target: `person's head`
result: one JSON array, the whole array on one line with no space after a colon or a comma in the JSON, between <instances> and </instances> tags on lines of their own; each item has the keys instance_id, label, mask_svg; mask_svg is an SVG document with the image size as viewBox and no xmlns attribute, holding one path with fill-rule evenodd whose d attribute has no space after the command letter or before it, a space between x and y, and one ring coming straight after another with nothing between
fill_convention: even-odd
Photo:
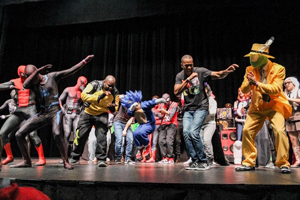
<instances>
[{"instance_id":1,"label":"person's head","mask_svg":"<svg viewBox=\"0 0 300 200\"><path fill-rule=\"evenodd\" d=\"M82 76L80 76L77 81L77 83L75 87L79 88L82 92L83 91L87 83L87 81L86 77Z\"/></svg>"},{"instance_id":2,"label":"person's head","mask_svg":"<svg viewBox=\"0 0 300 200\"><path fill-rule=\"evenodd\" d=\"M140 109L140 105L142 98L142 93L141 91L137 91L133 92L131 91L126 92L126 94L122 99L122 103L121 101L122 106L126 108L130 108L131 105L136 102L139 104L136 108L136 109Z\"/></svg>"},{"instance_id":3,"label":"person's head","mask_svg":"<svg viewBox=\"0 0 300 200\"><path fill-rule=\"evenodd\" d=\"M25 78L27 78L25 74L25 70L26 66L24 65L20 65L18 68L18 75L20 78L22 83L23 82L27 79Z\"/></svg>"},{"instance_id":4,"label":"person's head","mask_svg":"<svg viewBox=\"0 0 300 200\"><path fill-rule=\"evenodd\" d=\"M162 98L166 100L165 105L169 106L171 103L171 99L169 94L167 93L166 93L162 95Z\"/></svg>"},{"instance_id":5,"label":"person's head","mask_svg":"<svg viewBox=\"0 0 300 200\"><path fill-rule=\"evenodd\" d=\"M186 75L190 76L193 72L193 69L194 65L192 56L188 55L184 55L181 59L181 66L182 68L186 74Z\"/></svg>"},{"instance_id":6,"label":"person's head","mask_svg":"<svg viewBox=\"0 0 300 200\"><path fill-rule=\"evenodd\" d=\"M289 77L285 79L284 82L285 89L287 92L291 92L292 91L296 88L299 88L299 80L298 82L297 78L293 77Z\"/></svg>"},{"instance_id":7,"label":"person's head","mask_svg":"<svg viewBox=\"0 0 300 200\"><path fill-rule=\"evenodd\" d=\"M261 68L268 64L268 58L274 58L273 56L269 55L269 46L267 47L265 47L265 44L260 44L254 43L252 46L250 53L249 53L243 57L249 57L250 63L253 67L257 68Z\"/></svg>"},{"instance_id":8,"label":"person's head","mask_svg":"<svg viewBox=\"0 0 300 200\"><path fill-rule=\"evenodd\" d=\"M152 99L158 99L160 97L158 95L154 95L153 97L152 95Z\"/></svg>"},{"instance_id":9,"label":"person's head","mask_svg":"<svg viewBox=\"0 0 300 200\"><path fill-rule=\"evenodd\" d=\"M108 75L105 79L103 83L104 83L104 90L108 91L112 91L115 87L115 85L116 81L114 76L110 75Z\"/></svg>"},{"instance_id":10,"label":"person's head","mask_svg":"<svg viewBox=\"0 0 300 200\"><path fill-rule=\"evenodd\" d=\"M25 69L25 73L26 77L29 77L33 72L37 70L37 69L34 65L30 64L28 65L27 65ZM37 76L33 79L33 84L36 84L40 82L40 78L41 77Z\"/></svg>"}]
</instances>

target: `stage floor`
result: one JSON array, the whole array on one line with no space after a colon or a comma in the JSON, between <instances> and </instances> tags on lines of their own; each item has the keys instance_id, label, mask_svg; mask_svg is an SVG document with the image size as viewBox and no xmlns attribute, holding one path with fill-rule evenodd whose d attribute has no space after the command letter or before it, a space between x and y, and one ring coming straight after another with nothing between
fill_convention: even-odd
<instances>
[{"instance_id":1,"label":"stage floor","mask_svg":"<svg viewBox=\"0 0 300 200\"><path fill-rule=\"evenodd\" d=\"M213 199L286 199L288 194L288 199L299 199L300 179L300 168L292 170L292 174L281 174L279 169L270 169L259 167L255 171L245 172L235 172L235 165L225 166L215 166L205 171L186 170L182 163L169 164L147 163L136 163L135 165L111 164L104 168L100 168L95 164L90 164L86 161L81 161L79 165L74 165L75 170L68 170L64 169L58 158L48 158L45 166L26 168L9 168L10 164L3 166L0 174L0 178L4 178L9 177L13 182L17 182L21 186L32 186L42 191L53 199L91 199L84 197L95 196L95 199L133 199L162 199L200 199L204 198ZM14 164L21 161L20 159L15 159ZM37 161L37 159L33 159L33 163Z\"/></svg>"}]
</instances>

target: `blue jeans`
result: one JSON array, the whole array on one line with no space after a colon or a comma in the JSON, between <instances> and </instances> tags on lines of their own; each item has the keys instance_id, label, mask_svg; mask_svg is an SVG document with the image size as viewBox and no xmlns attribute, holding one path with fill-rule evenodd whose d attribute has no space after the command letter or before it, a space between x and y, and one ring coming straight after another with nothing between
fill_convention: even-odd
<instances>
[{"instance_id":1,"label":"blue jeans","mask_svg":"<svg viewBox=\"0 0 300 200\"><path fill-rule=\"evenodd\" d=\"M183 121L183 135L185 142L187 150L188 155L191 157L193 162L206 162L207 159L204 151L204 147L201 139L199 134L200 130L201 127L208 113L208 111L204 110L197 110L195 111L186 111L184 112Z\"/></svg>"},{"instance_id":2,"label":"blue jeans","mask_svg":"<svg viewBox=\"0 0 300 200\"><path fill-rule=\"evenodd\" d=\"M114 125L115 139L115 158L117 159L121 159L123 151L123 147L122 143L123 139L123 131L125 127L126 124L124 124L120 122L114 122L113 125ZM125 157L125 161L131 158L132 151L133 145L133 134L130 126L127 131L126 138L126 146Z\"/></svg>"}]
</instances>

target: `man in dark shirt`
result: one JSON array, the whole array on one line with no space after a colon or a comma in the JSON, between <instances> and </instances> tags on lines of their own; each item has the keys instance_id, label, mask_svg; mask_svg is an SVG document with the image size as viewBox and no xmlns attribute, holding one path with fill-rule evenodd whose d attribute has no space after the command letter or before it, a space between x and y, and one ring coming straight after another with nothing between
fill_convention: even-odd
<instances>
[{"instance_id":1,"label":"man in dark shirt","mask_svg":"<svg viewBox=\"0 0 300 200\"><path fill-rule=\"evenodd\" d=\"M199 133L203 122L208 112L208 99L204 89L204 82L207 82L211 79L221 79L225 78L228 74L234 72L237 67L240 67L236 64L233 64L226 69L221 71L212 71L208 69L201 67L194 67L193 58L189 55L184 55L181 59L181 66L183 70L177 74L175 83L174 88L174 94L178 95L183 92L184 98L184 103L183 130L183 134L186 145L188 155L192 158L192 163L185 169L190 170L205 170L209 169L206 157L201 139Z\"/></svg>"}]
</instances>

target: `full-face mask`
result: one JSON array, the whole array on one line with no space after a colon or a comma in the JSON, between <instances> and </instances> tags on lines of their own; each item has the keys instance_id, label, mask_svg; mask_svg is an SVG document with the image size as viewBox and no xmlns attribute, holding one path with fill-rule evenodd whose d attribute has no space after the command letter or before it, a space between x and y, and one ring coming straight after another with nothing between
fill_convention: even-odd
<instances>
[{"instance_id":1,"label":"full-face mask","mask_svg":"<svg viewBox=\"0 0 300 200\"><path fill-rule=\"evenodd\" d=\"M78 88L82 91L83 91L87 83L87 81L86 77L82 76L80 76L77 81L76 87Z\"/></svg>"}]
</instances>

